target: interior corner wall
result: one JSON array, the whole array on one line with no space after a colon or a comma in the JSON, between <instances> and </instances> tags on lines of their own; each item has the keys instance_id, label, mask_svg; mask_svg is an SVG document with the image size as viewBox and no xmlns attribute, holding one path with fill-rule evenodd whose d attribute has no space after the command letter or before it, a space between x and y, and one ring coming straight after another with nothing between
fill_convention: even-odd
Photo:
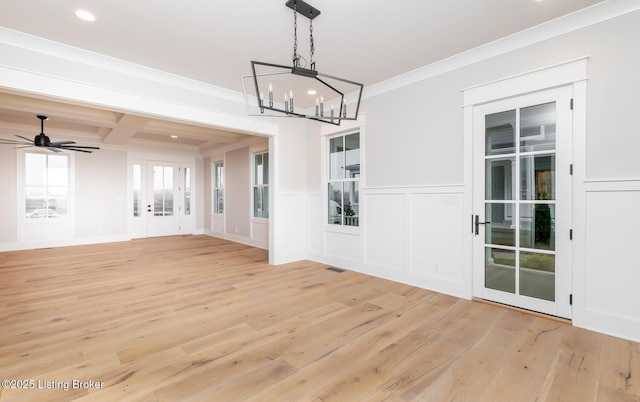
<instances>
[{"instance_id":1,"label":"interior corner wall","mask_svg":"<svg viewBox=\"0 0 640 402\"><path fill-rule=\"evenodd\" d=\"M637 158L640 141L637 131L636 101L640 88L640 54L636 51L640 30L640 12L636 11L568 33L443 72L408 85L367 97L362 102L361 111L366 114L365 139L361 199L361 228L356 236L336 234L321 218L324 211L322 172L308 168L308 182L313 184L308 205L309 238L308 252L311 259L466 298L472 297L472 253L469 217L472 213L472 183L465 173L472 161L466 158L462 89L467 88L588 56L586 138L580 139L585 146L573 156L584 163L574 167L583 173L580 180L574 179L574 223L573 260L574 324L640 342L640 310L637 299L638 270L634 268L639 257L635 245L640 244L640 234L630 222L635 220L640 191L640 165ZM310 151L322 156L321 142ZM345 248L346 243L356 251Z\"/></svg>"},{"instance_id":2,"label":"interior corner wall","mask_svg":"<svg viewBox=\"0 0 640 402\"><path fill-rule=\"evenodd\" d=\"M281 264L303 259L307 257L307 207L308 194L307 189L307 146L308 132L317 126L316 122L311 122L305 119L280 119L280 126L279 135L270 140L270 160L272 172L278 171L278 175L272 175L273 181L270 185L273 196L271 222L276 222L270 237L272 247L270 247L270 263L275 264Z\"/></svg>"},{"instance_id":3,"label":"interior corner wall","mask_svg":"<svg viewBox=\"0 0 640 402\"><path fill-rule=\"evenodd\" d=\"M250 239L251 235L250 221L251 211L251 206L250 202L251 198L251 173L250 169L251 165L250 147L244 147L226 153L225 160L225 210L227 233L234 237Z\"/></svg>"}]
</instances>

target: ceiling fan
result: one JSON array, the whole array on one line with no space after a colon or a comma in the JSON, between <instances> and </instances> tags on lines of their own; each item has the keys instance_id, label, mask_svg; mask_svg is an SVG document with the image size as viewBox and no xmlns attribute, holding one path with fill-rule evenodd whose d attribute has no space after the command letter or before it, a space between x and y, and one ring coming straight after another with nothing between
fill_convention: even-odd
<instances>
[{"instance_id":1,"label":"ceiling fan","mask_svg":"<svg viewBox=\"0 0 640 402\"><path fill-rule=\"evenodd\" d=\"M69 141L51 142L49 137L44 132L44 122L47 118L47 116L41 115L36 116L41 120L41 133L35 136L33 140L19 135L15 136L25 141L0 139L0 144L7 145L18 145L18 148L24 148L33 146L46 148L51 151L56 152L60 152L60 150L69 150L88 153L94 152L90 150L96 150L100 149L99 147L85 146L79 146L73 141Z\"/></svg>"}]
</instances>

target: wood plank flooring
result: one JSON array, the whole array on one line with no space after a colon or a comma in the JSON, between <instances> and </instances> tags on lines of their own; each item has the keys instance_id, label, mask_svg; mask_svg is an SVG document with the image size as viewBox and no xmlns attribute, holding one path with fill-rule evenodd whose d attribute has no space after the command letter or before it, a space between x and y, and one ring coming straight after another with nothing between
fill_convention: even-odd
<instances>
[{"instance_id":1,"label":"wood plank flooring","mask_svg":"<svg viewBox=\"0 0 640 402\"><path fill-rule=\"evenodd\" d=\"M574 328L560 321L484 303L464 300L348 271L336 272L321 264L306 261L278 266L268 266L266 251L206 236L183 236L135 240L130 242L0 253L0 379L14 381L0 388L0 401L519 401L640 401L640 344Z\"/></svg>"}]
</instances>

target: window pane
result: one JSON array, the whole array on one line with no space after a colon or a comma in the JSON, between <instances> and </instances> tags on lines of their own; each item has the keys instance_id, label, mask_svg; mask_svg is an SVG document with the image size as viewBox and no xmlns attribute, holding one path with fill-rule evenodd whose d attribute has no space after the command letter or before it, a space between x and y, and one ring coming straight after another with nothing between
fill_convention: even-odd
<instances>
[{"instance_id":1,"label":"window pane","mask_svg":"<svg viewBox=\"0 0 640 402\"><path fill-rule=\"evenodd\" d=\"M173 204L173 168L168 166L164 168L164 216L172 216L174 211Z\"/></svg>"},{"instance_id":2,"label":"window pane","mask_svg":"<svg viewBox=\"0 0 640 402\"><path fill-rule=\"evenodd\" d=\"M515 168L515 158L511 157L507 158L490 159L486 161L486 171L485 194L486 200L511 200L515 198L513 196L515 184L514 182L515 178L513 171Z\"/></svg>"},{"instance_id":3,"label":"window pane","mask_svg":"<svg viewBox=\"0 0 640 402\"><path fill-rule=\"evenodd\" d=\"M222 162L214 163L214 186L215 188L213 194L213 212L217 214L222 214L224 209L224 193L223 189L224 181L224 168Z\"/></svg>"},{"instance_id":4,"label":"window pane","mask_svg":"<svg viewBox=\"0 0 640 402\"><path fill-rule=\"evenodd\" d=\"M25 184L29 186L39 185L46 186L46 178L47 174L46 167L46 155L40 154L27 153L25 156L26 171L25 178Z\"/></svg>"},{"instance_id":5,"label":"window pane","mask_svg":"<svg viewBox=\"0 0 640 402\"><path fill-rule=\"evenodd\" d=\"M62 216L66 216L68 212L68 191L67 187L49 187L47 206L49 210L54 211L55 214Z\"/></svg>"},{"instance_id":6,"label":"window pane","mask_svg":"<svg viewBox=\"0 0 640 402\"><path fill-rule=\"evenodd\" d=\"M555 200L555 155L543 155L527 156L521 157L521 173L520 196L522 200Z\"/></svg>"},{"instance_id":7,"label":"window pane","mask_svg":"<svg viewBox=\"0 0 640 402\"><path fill-rule=\"evenodd\" d=\"M68 155L53 155L30 153L25 153L25 210L27 218L52 218L64 216L68 214L68 185L69 181L68 164Z\"/></svg>"},{"instance_id":8,"label":"window pane","mask_svg":"<svg viewBox=\"0 0 640 402\"><path fill-rule=\"evenodd\" d=\"M359 226L359 193L358 189L359 183L351 181L352 182L345 182L344 184L343 205L344 203L344 225L351 226Z\"/></svg>"},{"instance_id":9,"label":"window pane","mask_svg":"<svg viewBox=\"0 0 640 402\"><path fill-rule=\"evenodd\" d=\"M173 168L169 166L165 167L163 166L154 166L154 216L169 216L173 215Z\"/></svg>"},{"instance_id":10,"label":"window pane","mask_svg":"<svg viewBox=\"0 0 640 402\"><path fill-rule=\"evenodd\" d=\"M528 296L551 301L555 301L555 255L538 253L520 252L520 294Z\"/></svg>"},{"instance_id":11,"label":"window pane","mask_svg":"<svg viewBox=\"0 0 640 402\"><path fill-rule=\"evenodd\" d=\"M338 137L330 139L329 171L329 178L333 180L336 179L343 179L345 176L345 162L343 141L343 137Z\"/></svg>"},{"instance_id":12,"label":"window pane","mask_svg":"<svg viewBox=\"0 0 640 402\"><path fill-rule=\"evenodd\" d=\"M485 254L485 287L511 293L515 293L515 252L510 250L505 250L487 247Z\"/></svg>"},{"instance_id":13,"label":"window pane","mask_svg":"<svg viewBox=\"0 0 640 402\"><path fill-rule=\"evenodd\" d=\"M553 101L552 103L538 105L521 109L521 117L520 140L521 152L527 152L547 150L554 150L556 141L556 105Z\"/></svg>"},{"instance_id":14,"label":"window pane","mask_svg":"<svg viewBox=\"0 0 640 402\"><path fill-rule=\"evenodd\" d=\"M340 181L340 183L328 183L328 223L342 225L342 189L343 185Z\"/></svg>"},{"instance_id":15,"label":"window pane","mask_svg":"<svg viewBox=\"0 0 640 402\"><path fill-rule=\"evenodd\" d=\"M224 189L220 188L215 190L214 195L214 213L218 213L219 214L223 213L224 204L223 201L223 190Z\"/></svg>"},{"instance_id":16,"label":"window pane","mask_svg":"<svg viewBox=\"0 0 640 402\"><path fill-rule=\"evenodd\" d=\"M515 246L515 228L513 225L514 204L504 203L486 203L485 218L486 222L490 222L485 225L485 242L488 244L512 246Z\"/></svg>"},{"instance_id":17,"label":"window pane","mask_svg":"<svg viewBox=\"0 0 640 402\"><path fill-rule=\"evenodd\" d=\"M264 218L268 218L269 216L269 188L270 187L266 186L262 188L262 202L263 206L262 217Z\"/></svg>"},{"instance_id":18,"label":"window pane","mask_svg":"<svg viewBox=\"0 0 640 402\"><path fill-rule=\"evenodd\" d=\"M259 186L254 186L253 190L254 213L254 217L261 217L262 215L262 203L261 199L262 193Z\"/></svg>"},{"instance_id":19,"label":"window pane","mask_svg":"<svg viewBox=\"0 0 640 402\"><path fill-rule=\"evenodd\" d=\"M48 175L48 185L53 186L64 186L68 185L67 156L59 155L48 155L48 170L47 168Z\"/></svg>"},{"instance_id":20,"label":"window pane","mask_svg":"<svg viewBox=\"0 0 640 402\"><path fill-rule=\"evenodd\" d=\"M32 218L38 217L42 217L42 213L33 213L37 210L46 209L46 202L45 187L26 187L25 190L26 216Z\"/></svg>"},{"instance_id":21,"label":"window pane","mask_svg":"<svg viewBox=\"0 0 640 402\"><path fill-rule=\"evenodd\" d=\"M223 186L223 164L221 163L217 163L215 164L214 173L215 176L214 181L214 186L218 188Z\"/></svg>"},{"instance_id":22,"label":"window pane","mask_svg":"<svg viewBox=\"0 0 640 402\"><path fill-rule=\"evenodd\" d=\"M141 165L133 165L133 217L140 217L141 215L140 205L141 199L140 201L141 189Z\"/></svg>"},{"instance_id":23,"label":"window pane","mask_svg":"<svg viewBox=\"0 0 640 402\"><path fill-rule=\"evenodd\" d=\"M262 183L267 184L269 183L269 154L264 152L263 156L263 160L262 179Z\"/></svg>"},{"instance_id":24,"label":"window pane","mask_svg":"<svg viewBox=\"0 0 640 402\"><path fill-rule=\"evenodd\" d=\"M515 138L516 116L516 110L512 110L485 116L485 135L486 155L488 156L515 152Z\"/></svg>"},{"instance_id":25,"label":"window pane","mask_svg":"<svg viewBox=\"0 0 640 402\"><path fill-rule=\"evenodd\" d=\"M191 168L185 168L184 171L184 215L190 215L191 213Z\"/></svg>"},{"instance_id":26,"label":"window pane","mask_svg":"<svg viewBox=\"0 0 640 402\"><path fill-rule=\"evenodd\" d=\"M345 178L354 178L359 177L360 173L360 155L359 132L354 134L348 135L345 137L346 161L345 174Z\"/></svg>"},{"instance_id":27,"label":"window pane","mask_svg":"<svg viewBox=\"0 0 640 402\"><path fill-rule=\"evenodd\" d=\"M256 156L255 154L254 167L254 184L259 185L264 184L263 179L263 155L261 154L257 154Z\"/></svg>"},{"instance_id":28,"label":"window pane","mask_svg":"<svg viewBox=\"0 0 640 402\"><path fill-rule=\"evenodd\" d=\"M520 247L549 250L555 250L555 205L543 204L520 204Z\"/></svg>"}]
</instances>

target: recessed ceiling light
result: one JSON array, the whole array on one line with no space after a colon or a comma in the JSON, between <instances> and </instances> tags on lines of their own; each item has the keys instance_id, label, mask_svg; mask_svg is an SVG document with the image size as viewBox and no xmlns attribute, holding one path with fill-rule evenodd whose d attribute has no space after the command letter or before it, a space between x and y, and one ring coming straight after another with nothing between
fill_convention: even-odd
<instances>
[{"instance_id":1,"label":"recessed ceiling light","mask_svg":"<svg viewBox=\"0 0 640 402\"><path fill-rule=\"evenodd\" d=\"M87 21L91 22L95 21L95 17L91 12L84 10L77 10L75 13L77 17L85 21Z\"/></svg>"},{"instance_id":2,"label":"recessed ceiling light","mask_svg":"<svg viewBox=\"0 0 640 402\"><path fill-rule=\"evenodd\" d=\"M173 139L175 139L180 138L176 135L171 135L170 137Z\"/></svg>"},{"instance_id":3,"label":"recessed ceiling light","mask_svg":"<svg viewBox=\"0 0 640 402\"><path fill-rule=\"evenodd\" d=\"M312 89L312 90L307 91L307 94L312 95L316 95L317 93L317 91Z\"/></svg>"}]
</instances>

